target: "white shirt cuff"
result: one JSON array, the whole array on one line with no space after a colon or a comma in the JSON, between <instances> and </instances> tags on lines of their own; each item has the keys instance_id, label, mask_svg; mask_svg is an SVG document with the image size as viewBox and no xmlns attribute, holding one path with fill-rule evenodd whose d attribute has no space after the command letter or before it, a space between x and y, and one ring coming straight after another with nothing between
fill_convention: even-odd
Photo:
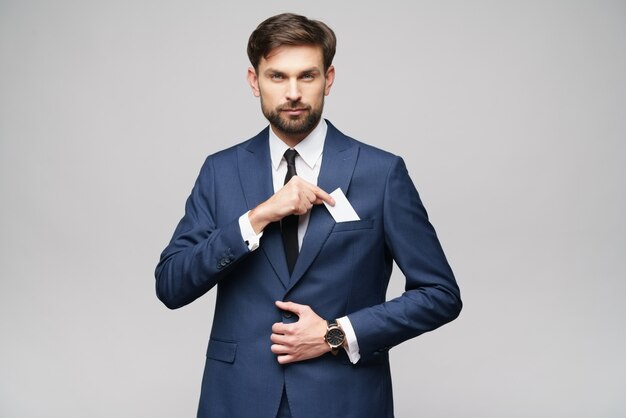
<instances>
[{"instance_id":1,"label":"white shirt cuff","mask_svg":"<svg viewBox=\"0 0 626 418\"><path fill-rule=\"evenodd\" d=\"M263 234L263 232L256 234L252 226L248 215L250 211L248 211L239 218L239 225L242 238L248 247L249 251L254 251L259 247L260 239Z\"/></svg>"},{"instance_id":2,"label":"white shirt cuff","mask_svg":"<svg viewBox=\"0 0 626 418\"><path fill-rule=\"evenodd\" d=\"M351 363L355 364L359 361L360 357L358 342L353 328L350 321L347 316L337 319L338 324L339 324L344 332L346 339L347 343L347 347L344 348L351 362Z\"/></svg>"}]
</instances>

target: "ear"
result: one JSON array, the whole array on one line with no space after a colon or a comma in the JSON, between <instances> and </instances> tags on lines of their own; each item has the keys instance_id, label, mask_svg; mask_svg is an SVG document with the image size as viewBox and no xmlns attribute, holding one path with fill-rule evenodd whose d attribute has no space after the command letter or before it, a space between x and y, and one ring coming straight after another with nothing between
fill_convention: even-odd
<instances>
[{"instance_id":1,"label":"ear","mask_svg":"<svg viewBox=\"0 0 626 418\"><path fill-rule=\"evenodd\" d=\"M325 86L324 95L327 96L329 95L331 87L332 87L335 77L335 70L334 66L331 65L326 72L325 77Z\"/></svg>"},{"instance_id":2,"label":"ear","mask_svg":"<svg viewBox=\"0 0 626 418\"><path fill-rule=\"evenodd\" d=\"M249 67L247 73L247 80L250 86L255 97L259 97L260 95L260 90L258 84L258 78L255 69L251 67Z\"/></svg>"}]
</instances>

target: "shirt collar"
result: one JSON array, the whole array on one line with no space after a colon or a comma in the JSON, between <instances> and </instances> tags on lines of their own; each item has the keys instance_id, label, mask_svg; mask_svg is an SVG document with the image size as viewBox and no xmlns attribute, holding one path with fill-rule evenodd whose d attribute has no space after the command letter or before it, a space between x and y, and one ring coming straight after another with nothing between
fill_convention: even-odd
<instances>
[{"instance_id":1,"label":"shirt collar","mask_svg":"<svg viewBox=\"0 0 626 418\"><path fill-rule=\"evenodd\" d=\"M323 150L327 129L327 122L322 118L318 124L311 133L300 142L294 148L306 164L313 170ZM277 170L285 151L290 148L273 132L270 126L269 131L269 145L272 164L274 170Z\"/></svg>"}]
</instances>

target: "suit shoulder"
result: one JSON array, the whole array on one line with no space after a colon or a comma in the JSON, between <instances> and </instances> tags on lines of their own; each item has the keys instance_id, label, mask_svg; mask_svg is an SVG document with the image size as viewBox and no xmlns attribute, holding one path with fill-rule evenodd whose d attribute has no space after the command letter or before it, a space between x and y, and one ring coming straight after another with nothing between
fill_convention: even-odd
<instances>
[{"instance_id":1,"label":"suit shoulder","mask_svg":"<svg viewBox=\"0 0 626 418\"><path fill-rule=\"evenodd\" d=\"M214 163L212 164L232 163L237 157L238 150L243 149L250 149L260 145L263 139L267 137L267 127L258 134L253 137L241 142L235 144L227 148L218 151L211 154L206 157L204 165Z\"/></svg>"},{"instance_id":2,"label":"suit shoulder","mask_svg":"<svg viewBox=\"0 0 626 418\"><path fill-rule=\"evenodd\" d=\"M361 150L361 153L380 159L392 162L396 160L400 157L390 152L358 140L354 140L359 146Z\"/></svg>"},{"instance_id":3,"label":"suit shoulder","mask_svg":"<svg viewBox=\"0 0 626 418\"><path fill-rule=\"evenodd\" d=\"M390 152L353 138L346 136L346 139L352 144L359 147L359 162L366 165L372 169L376 167L384 172L388 172L393 167L398 164L403 164L403 160L401 157Z\"/></svg>"},{"instance_id":4,"label":"suit shoulder","mask_svg":"<svg viewBox=\"0 0 626 418\"><path fill-rule=\"evenodd\" d=\"M344 134L327 121L329 123L329 127L344 139L351 146L359 146L359 153L360 157L370 158L390 164L402 158L390 152L371 145L367 143Z\"/></svg>"}]
</instances>

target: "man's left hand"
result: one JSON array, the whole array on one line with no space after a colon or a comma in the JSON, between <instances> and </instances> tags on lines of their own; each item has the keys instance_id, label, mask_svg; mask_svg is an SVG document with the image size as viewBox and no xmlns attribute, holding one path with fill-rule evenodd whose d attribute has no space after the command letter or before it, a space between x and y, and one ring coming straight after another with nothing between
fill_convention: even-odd
<instances>
[{"instance_id":1,"label":"man's left hand","mask_svg":"<svg viewBox=\"0 0 626 418\"><path fill-rule=\"evenodd\" d=\"M298 322L287 324L281 322L275 323L272 327L272 333L271 338L272 344L271 349L272 353L276 354L278 362L281 364L296 362L318 357L330 351L330 347L326 342L324 338L326 333L327 325L326 321L320 317L308 306L290 302L275 301L279 309L295 313L299 318Z\"/></svg>"}]
</instances>

